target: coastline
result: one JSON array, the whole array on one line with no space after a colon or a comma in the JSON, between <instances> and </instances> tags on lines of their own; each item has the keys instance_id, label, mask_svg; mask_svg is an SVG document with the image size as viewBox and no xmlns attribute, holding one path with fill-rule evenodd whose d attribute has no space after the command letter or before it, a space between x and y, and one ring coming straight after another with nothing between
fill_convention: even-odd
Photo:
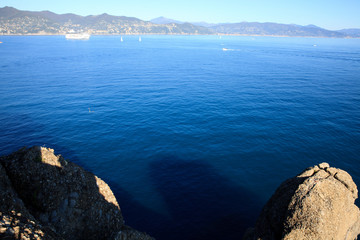
<instances>
[{"instance_id":1,"label":"coastline","mask_svg":"<svg viewBox=\"0 0 360 240\"><path fill-rule=\"evenodd\" d=\"M341 39L360 39L360 37L352 37L348 36L342 37L336 37L314 36L301 36L279 35L267 35L245 34L221 34L217 33L211 34L199 34L193 33L189 34L181 33L124 33L108 34L103 33L99 34L91 34L91 36L147 36L145 35L154 36L158 35L161 36L233 36L254 37L264 37L285 38L320 38ZM0 36L64 36L68 33L60 33L56 34L50 33L42 33L20 34L4 34L0 33Z\"/></svg>"}]
</instances>

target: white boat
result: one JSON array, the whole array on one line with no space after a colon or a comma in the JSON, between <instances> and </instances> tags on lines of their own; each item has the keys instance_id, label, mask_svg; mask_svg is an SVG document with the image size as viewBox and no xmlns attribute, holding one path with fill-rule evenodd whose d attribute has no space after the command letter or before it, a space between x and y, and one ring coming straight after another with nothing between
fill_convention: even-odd
<instances>
[{"instance_id":1,"label":"white boat","mask_svg":"<svg viewBox=\"0 0 360 240\"><path fill-rule=\"evenodd\" d=\"M86 33L70 33L65 35L66 39L82 40L88 40L90 38L90 34Z\"/></svg>"},{"instance_id":2,"label":"white boat","mask_svg":"<svg viewBox=\"0 0 360 240\"><path fill-rule=\"evenodd\" d=\"M139 42L141 42L142 41L140 36L139 38Z\"/></svg>"},{"instance_id":3,"label":"white boat","mask_svg":"<svg viewBox=\"0 0 360 240\"><path fill-rule=\"evenodd\" d=\"M123 42L123 38L121 36L121 42Z\"/></svg>"}]
</instances>

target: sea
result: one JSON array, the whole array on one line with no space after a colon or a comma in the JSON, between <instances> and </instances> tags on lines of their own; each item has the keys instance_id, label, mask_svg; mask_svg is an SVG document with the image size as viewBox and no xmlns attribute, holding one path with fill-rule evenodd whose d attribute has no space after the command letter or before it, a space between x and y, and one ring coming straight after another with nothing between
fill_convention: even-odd
<instances>
[{"instance_id":1,"label":"sea","mask_svg":"<svg viewBox=\"0 0 360 240\"><path fill-rule=\"evenodd\" d=\"M108 183L120 204L125 223L160 240L240 239L248 227L253 226L263 206L283 181L298 174L308 167L324 162L350 173L356 184L360 187L360 39L262 37L240 36L165 36L151 35L135 36L93 36L88 40L66 40L64 36L0 36L0 147L0 155L6 155L23 147L37 145L53 148L56 153L92 172Z\"/></svg>"}]
</instances>

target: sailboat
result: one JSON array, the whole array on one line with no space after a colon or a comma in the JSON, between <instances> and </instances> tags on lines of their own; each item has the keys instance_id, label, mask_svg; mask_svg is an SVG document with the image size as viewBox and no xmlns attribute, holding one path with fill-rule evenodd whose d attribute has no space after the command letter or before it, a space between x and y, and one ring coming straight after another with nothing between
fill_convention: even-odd
<instances>
[{"instance_id":1,"label":"sailboat","mask_svg":"<svg viewBox=\"0 0 360 240\"><path fill-rule=\"evenodd\" d=\"M139 42L141 42L141 37L139 37Z\"/></svg>"},{"instance_id":2,"label":"sailboat","mask_svg":"<svg viewBox=\"0 0 360 240\"><path fill-rule=\"evenodd\" d=\"M123 42L123 39L122 36L120 41Z\"/></svg>"}]
</instances>

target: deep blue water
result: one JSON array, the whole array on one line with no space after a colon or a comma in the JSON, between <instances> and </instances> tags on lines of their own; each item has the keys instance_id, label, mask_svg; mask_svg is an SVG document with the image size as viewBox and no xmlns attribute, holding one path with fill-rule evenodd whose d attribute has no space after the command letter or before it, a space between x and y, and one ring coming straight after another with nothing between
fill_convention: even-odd
<instances>
[{"instance_id":1,"label":"deep blue water","mask_svg":"<svg viewBox=\"0 0 360 240\"><path fill-rule=\"evenodd\" d=\"M360 187L360 39L277 38L265 37L195 36L142 36L142 42L135 36L123 36L124 42L120 42L120 36L93 36L87 41L70 41L61 36L0 36L0 99L0 155L7 154L23 146L44 145L91 171L109 183L119 201L127 224L149 233L159 239L241 239L244 229L253 224L263 205L282 181L299 173L305 168L325 161L350 173Z\"/></svg>"}]
</instances>

